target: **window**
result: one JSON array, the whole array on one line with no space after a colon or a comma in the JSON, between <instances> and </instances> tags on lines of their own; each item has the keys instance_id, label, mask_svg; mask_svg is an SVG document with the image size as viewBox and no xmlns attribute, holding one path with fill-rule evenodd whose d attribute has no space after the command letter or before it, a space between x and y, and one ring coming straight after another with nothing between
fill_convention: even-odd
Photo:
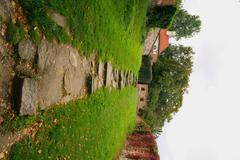
<instances>
[{"instance_id":1,"label":"window","mask_svg":"<svg viewBox=\"0 0 240 160\"><path fill-rule=\"evenodd\" d=\"M144 98L140 98L140 101L144 101Z\"/></svg>"},{"instance_id":2,"label":"window","mask_svg":"<svg viewBox=\"0 0 240 160\"><path fill-rule=\"evenodd\" d=\"M141 88L141 91L145 91L145 88Z\"/></svg>"}]
</instances>

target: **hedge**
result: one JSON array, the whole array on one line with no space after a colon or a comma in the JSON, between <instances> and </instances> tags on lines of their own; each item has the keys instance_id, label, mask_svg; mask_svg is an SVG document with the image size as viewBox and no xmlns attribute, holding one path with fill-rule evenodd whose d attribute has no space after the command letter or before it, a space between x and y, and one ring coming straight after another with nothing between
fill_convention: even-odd
<instances>
[{"instance_id":1,"label":"hedge","mask_svg":"<svg viewBox=\"0 0 240 160\"><path fill-rule=\"evenodd\" d=\"M139 73L139 78L138 82L142 84L147 84L151 82L152 78L152 69L150 57L147 55L143 55L142 58L142 63Z\"/></svg>"}]
</instances>

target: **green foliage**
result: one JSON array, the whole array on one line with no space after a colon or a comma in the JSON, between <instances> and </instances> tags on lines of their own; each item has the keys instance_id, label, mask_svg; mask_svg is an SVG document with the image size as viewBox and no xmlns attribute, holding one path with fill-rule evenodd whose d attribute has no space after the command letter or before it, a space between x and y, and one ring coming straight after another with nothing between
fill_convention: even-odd
<instances>
[{"instance_id":1,"label":"green foliage","mask_svg":"<svg viewBox=\"0 0 240 160\"><path fill-rule=\"evenodd\" d=\"M179 9L179 10L176 15L174 20L170 28L170 30L176 31L177 35L177 40L178 40L184 37L184 38L188 38L193 37L196 33L200 32L201 28L201 22L200 17L196 15L192 15L187 12L187 11L183 9Z\"/></svg>"},{"instance_id":2,"label":"green foliage","mask_svg":"<svg viewBox=\"0 0 240 160\"><path fill-rule=\"evenodd\" d=\"M45 0L19 0L19 2L24 9L25 12L27 17L30 24L33 28L37 26L39 26L42 31L44 32L46 37L50 40L54 39L52 38L56 38L60 41L64 43L69 43L70 41L70 39L64 29L56 24L48 17L47 13L47 9L46 4L47 6L47 1Z\"/></svg>"},{"instance_id":3,"label":"green foliage","mask_svg":"<svg viewBox=\"0 0 240 160\"><path fill-rule=\"evenodd\" d=\"M33 28L37 26L45 35L49 39L57 38L60 41L66 43L70 43L75 47L79 49L82 54L89 55L95 50L97 51L97 55L104 60L108 61L112 61L114 65L122 69L130 70L137 74L141 64L142 38L142 34L144 30L145 24L148 1L144 0L124 0L119 1L111 0L62 0L59 4L59 0L19 0L19 1L25 12L28 20ZM71 36L70 38L63 28L55 24L50 18L48 14L48 10L52 10L66 17L68 26L70 30Z\"/></svg>"},{"instance_id":4,"label":"green foliage","mask_svg":"<svg viewBox=\"0 0 240 160\"><path fill-rule=\"evenodd\" d=\"M142 84L147 84L151 82L152 78L152 69L150 57L147 55L143 55L142 58L142 64L140 68L139 74L139 78L138 82Z\"/></svg>"},{"instance_id":5,"label":"green foliage","mask_svg":"<svg viewBox=\"0 0 240 160\"><path fill-rule=\"evenodd\" d=\"M153 28L152 27L168 28L171 24L172 21L174 17L176 12L177 12L177 7L175 6L168 6L160 7L162 6L157 6L152 9L150 9L147 15L148 17L147 23L147 27Z\"/></svg>"},{"instance_id":6,"label":"green foliage","mask_svg":"<svg viewBox=\"0 0 240 160\"><path fill-rule=\"evenodd\" d=\"M41 37L39 31L37 29L31 28L29 32L31 38L36 45L39 45L40 43Z\"/></svg>"},{"instance_id":7,"label":"green foliage","mask_svg":"<svg viewBox=\"0 0 240 160\"><path fill-rule=\"evenodd\" d=\"M28 126L32 124L36 121L37 117L33 116L26 117L20 116L18 117L15 118L17 119L13 119L15 120L11 123L12 127L14 130L23 128Z\"/></svg>"},{"instance_id":8,"label":"green foliage","mask_svg":"<svg viewBox=\"0 0 240 160\"><path fill-rule=\"evenodd\" d=\"M106 89L101 90L84 101L72 102L63 106L57 106L43 113L41 118L43 123L42 126L35 137L29 137L15 144L11 150L9 159L13 160L24 159L44 160L49 159L73 159L94 160L92 159L101 160L109 160L114 158L119 150L123 147L126 138L129 132L133 130L135 124L137 99L137 92L135 88L130 87L122 90L114 90L110 91Z\"/></svg>"},{"instance_id":9,"label":"green foliage","mask_svg":"<svg viewBox=\"0 0 240 160\"><path fill-rule=\"evenodd\" d=\"M161 131L162 126L163 126L165 121L170 121L173 115L178 112L179 109L182 105L183 96L187 89L189 81L189 77L192 71L192 58L193 52L191 47L185 47L181 45L178 46L174 45L170 45L168 49L166 50L164 55L160 56L156 64L153 65L153 79L149 85L149 101L148 105L147 110L144 114L144 118L146 122L150 125L153 131L157 134Z\"/></svg>"},{"instance_id":10,"label":"green foliage","mask_svg":"<svg viewBox=\"0 0 240 160\"><path fill-rule=\"evenodd\" d=\"M7 37L8 41L15 45L21 40L24 38L25 34L24 28L22 24L18 21L16 24L12 22L11 21L8 25L7 33Z\"/></svg>"},{"instance_id":11,"label":"green foliage","mask_svg":"<svg viewBox=\"0 0 240 160\"><path fill-rule=\"evenodd\" d=\"M11 132L16 131L29 126L30 125L32 125L38 118L39 117L31 116L26 116L28 117L24 116L25 117L21 116L18 116L13 119L8 119L10 118L5 117L5 121L0 127L0 133Z\"/></svg>"}]
</instances>

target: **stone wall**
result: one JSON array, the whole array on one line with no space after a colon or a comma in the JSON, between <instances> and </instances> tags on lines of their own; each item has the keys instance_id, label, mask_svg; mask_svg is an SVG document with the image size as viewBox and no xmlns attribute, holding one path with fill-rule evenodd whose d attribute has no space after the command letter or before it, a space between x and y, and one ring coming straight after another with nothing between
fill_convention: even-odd
<instances>
[{"instance_id":1,"label":"stone wall","mask_svg":"<svg viewBox=\"0 0 240 160\"><path fill-rule=\"evenodd\" d=\"M20 114L23 115L31 115L36 113L37 107L44 109L49 106L60 103L65 103L78 98L84 97L87 93L86 82L87 78L91 73L93 65L95 62L95 55L88 58L81 56L78 51L69 45L58 43L55 41L49 43L44 37L35 53L28 53L27 55L35 54L34 57L37 57L37 73L36 78L24 78L22 90L22 96ZM19 53L21 56L21 48L26 48L25 51L31 51L32 46L25 41L21 47L19 44Z\"/></svg>"},{"instance_id":2,"label":"stone wall","mask_svg":"<svg viewBox=\"0 0 240 160\"><path fill-rule=\"evenodd\" d=\"M36 61L37 73L36 78L24 78L22 89L20 115L32 115L36 113L37 108L43 109L56 104L61 104L84 97L90 93L94 93L98 89L104 86L110 88L119 88L119 89L136 84L137 78L132 73L125 71L121 71L113 67L111 62L106 63L100 60L96 62L96 53L94 53L89 57L85 57L70 45L62 44L55 41L50 42L43 38L37 50L33 49L34 45L28 44L29 40L23 40L25 43L19 43L19 55L26 55L21 51L28 52L29 57L35 57ZM32 60L27 58L26 60L32 63ZM37 52L30 52L35 51Z\"/></svg>"}]
</instances>

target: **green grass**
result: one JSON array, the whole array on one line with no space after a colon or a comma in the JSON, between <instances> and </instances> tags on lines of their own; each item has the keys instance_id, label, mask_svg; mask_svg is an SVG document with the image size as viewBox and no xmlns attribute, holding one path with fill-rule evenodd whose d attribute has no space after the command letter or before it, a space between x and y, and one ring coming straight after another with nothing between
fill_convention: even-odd
<instances>
[{"instance_id":1,"label":"green grass","mask_svg":"<svg viewBox=\"0 0 240 160\"><path fill-rule=\"evenodd\" d=\"M5 122L1 125L0 126L0 134L4 134L10 132L15 132L22 129L23 128L25 128L32 125L32 124L38 120L38 117L31 116L27 117L23 116L18 116L13 119L9 119L8 117L5 117Z\"/></svg>"},{"instance_id":2,"label":"green grass","mask_svg":"<svg viewBox=\"0 0 240 160\"><path fill-rule=\"evenodd\" d=\"M137 75L141 63L142 43L142 38L145 27L146 14L148 5L148 0L69 0L51 0L18 0L26 13L29 23L33 28L37 26L50 40L55 38L64 43L72 43L74 47L78 48L84 55L89 55L96 49L98 57L106 61L111 60L115 66L119 67L121 69L133 71ZM49 18L48 13L49 10L54 10L67 18L67 22L72 36L67 35L63 28L57 25Z\"/></svg>"},{"instance_id":3,"label":"green grass","mask_svg":"<svg viewBox=\"0 0 240 160\"><path fill-rule=\"evenodd\" d=\"M127 134L133 130L135 122L137 99L137 93L136 89L132 87L129 87L122 90L114 90L110 91L106 89L99 90L98 92L84 101L79 101L70 103L64 106L58 106L45 112L42 116L43 124L39 131L34 138L30 137L23 140L15 144L12 148L9 156L11 160L22 160L23 158L28 160L65 159L63 158L74 160L111 160L115 157L117 152L122 148L127 135Z\"/></svg>"},{"instance_id":4,"label":"green grass","mask_svg":"<svg viewBox=\"0 0 240 160\"><path fill-rule=\"evenodd\" d=\"M7 37L8 41L12 43L14 45L15 45L21 40L24 38L25 34L24 28L22 24L21 24L18 20L16 24L15 24L11 22L8 24Z\"/></svg>"}]
</instances>

